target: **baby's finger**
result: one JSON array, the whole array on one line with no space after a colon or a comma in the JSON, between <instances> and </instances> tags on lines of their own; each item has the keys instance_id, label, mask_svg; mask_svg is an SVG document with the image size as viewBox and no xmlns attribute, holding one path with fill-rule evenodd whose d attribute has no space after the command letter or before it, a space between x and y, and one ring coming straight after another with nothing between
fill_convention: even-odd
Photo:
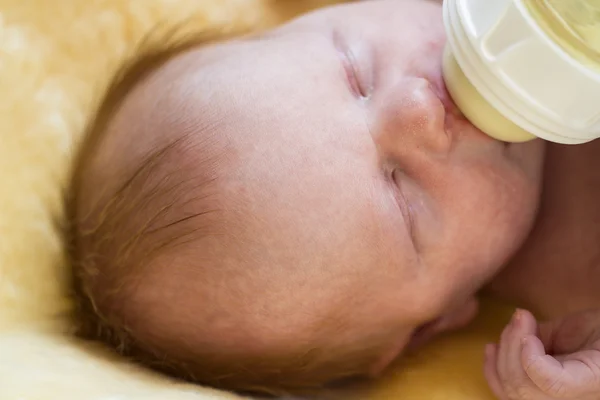
<instances>
[{"instance_id":1,"label":"baby's finger","mask_svg":"<svg viewBox=\"0 0 600 400\"><path fill-rule=\"evenodd\" d=\"M553 357L545 353L542 342L535 337L524 339L523 354L523 363L527 373L533 383L542 391L553 398L585 398L591 394L600 393L600 384L597 371L600 364L600 357L595 350L586 350L567 355Z\"/></svg>"},{"instance_id":2,"label":"baby's finger","mask_svg":"<svg viewBox=\"0 0 600 400\"><path fill-rule=\"evenodd\" d=\"M529 311L525 310L517 310L515 314L516 325L518 329L516 333L524 337L530 335L537 335L538 326L537 322L535 318Z\"/></svg>"},{"instance_id":3,"label":"baby's finger","mask_svg":"<svg viewBox=\"0 0 600 400\"><path fill-rule=\"evenodd\" d=\"M567 394L568 388L565 384L565 372L561 363L553 357L546 354L543 344L540 339L532 335L523 338L521 360L524 370L531 381L542 391L551 396L559 398L563 397Z\"/></svg>"},{"instance_id":4,"label":"baby's finger","mask_svg":"<svg viewBox=\"0 0 600 400\"><path fill-rule=\"evenodd\" d=\"M498 346L494 344L488 344L485 349L484 372L485 377L491 390L495 396L499 400L506 400L508 399L498 376L497 367Z\"/></svg>"},{"instance_id":5,"label":"baby's finger","mask_svg":"<svg viewBox=\"0 0 600 400\"><path fill-rule=\"evenodd\" d=\"M517 310L515 313L511 322L502 335L502 339L499 357L498 372L502 380L506 380L514 385L519 385L528 379L522 367L521 357L522 353L522 339L527 336L536 334L537 328L537 324L532 314L523 310Z\"/></svg>"},{"instance_id":6,"label":"baby's finger","mask_svg":"<svg viewBox=\"0 0 600 400\"><path fill-rule=\"evenodd\" d=\"M497 361L496 366L498 374L501 380L506 380L507 378L506 373L509 369L509 357L511 345L511 333L514 328L514 324L515 314L513 317L501 333L500 340L497 347L496 351Z\"/></svg>"}]
</instances>

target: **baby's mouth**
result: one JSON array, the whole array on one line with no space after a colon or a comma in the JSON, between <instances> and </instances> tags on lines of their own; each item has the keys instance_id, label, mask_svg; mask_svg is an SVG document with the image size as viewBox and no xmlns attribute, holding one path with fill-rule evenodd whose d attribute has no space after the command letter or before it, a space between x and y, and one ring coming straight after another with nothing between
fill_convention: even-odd
<instances>
[{"instance_id":1,"label":"baby's mouth","mask_svg":"<svg viewBox=\"0 0 600 400\"><path fill-rule=\"evenodd\" d=\"M491 142L496 142L505 149L509 143L499 141L491 137L472 124L463 113L453 100L448 91L442 76L440 72L440 75L432 79L428 79L432 89L439 99L445 110L444 123L448 136L453 137L453 129L460 130L461 132L460 136L464 136L464 134L468 132L467 136L471 136L471 134L478 136L482 139L487 139Z\"/></svg>"},{"instance_id":2,"label":"baby's mouth","mask_svg":"<svg viewBox=\"0 0 600 400\"><path fill-rule=\"evenodd\" d=\"M455 123L460 123L465 129L468 125L468 129L472 130L488 138L492 141L498 142L503 147L504 151L508 151L513 143L501 141L493 138L488 135L475 126L465 115L456 104L448 91L441 73L440 76L430 80L431 84L444 107L446 113L445 118L445 126L451 126Z\"/></svg>"}]
</instances>

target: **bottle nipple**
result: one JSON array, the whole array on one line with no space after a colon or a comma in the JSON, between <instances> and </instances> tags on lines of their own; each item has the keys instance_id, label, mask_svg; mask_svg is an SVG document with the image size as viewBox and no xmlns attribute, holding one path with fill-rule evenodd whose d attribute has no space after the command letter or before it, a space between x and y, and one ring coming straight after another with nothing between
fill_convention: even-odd
<instances>
[{"instance_id":1,"label":"bottle nipple","mask_svg":"<svg viewBox=\"0 0 600 400\"><path fill-rule=\"evenodd\" d=\"M443 67L443 74L446 86L450 95L455 103L465 116L472 124L491 137L501 141L517 143L529 141L535 139L536 137L515 124L505 117L487 102L479 92L466 77L457 62L450 49L447 47L444 52Z\"/></svg>"}]
</instances>

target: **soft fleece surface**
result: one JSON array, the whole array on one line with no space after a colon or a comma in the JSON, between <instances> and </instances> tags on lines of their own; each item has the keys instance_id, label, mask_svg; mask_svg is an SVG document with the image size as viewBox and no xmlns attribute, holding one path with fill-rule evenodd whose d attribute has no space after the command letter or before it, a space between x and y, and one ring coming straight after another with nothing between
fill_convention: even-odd
<instances>
[{"instance_id":1,"label":"soft fleece surface","mask_svg":"<svg viewBox=\"0 0 600 400\"><path fill-rule=\"evenodd\" d=\"M110 78L121 65L139 49L140 40L159 26L167 29L186 18L184 33L214 31L233 33L270 26L299 13L335 0L0 0L0 400L36 399L45 400L232 399L236 396L191 385L181 384L127 363L99 346L83 343L70 336L67 314L71 305L67 295L68 269L60 234L61 224L65 223L62 198L67 186L70 165L86 125L103 95ZM481 400L490 398L480 371L483 344L495 338L506 316L505 308L489 306L483 312L494 317L481 322L470 331L442 340L400 366L379 382L355 396L364 400L411 399ZM158 33L153 36L152 46L167 46Z\"/></svg>"}]
</instances>

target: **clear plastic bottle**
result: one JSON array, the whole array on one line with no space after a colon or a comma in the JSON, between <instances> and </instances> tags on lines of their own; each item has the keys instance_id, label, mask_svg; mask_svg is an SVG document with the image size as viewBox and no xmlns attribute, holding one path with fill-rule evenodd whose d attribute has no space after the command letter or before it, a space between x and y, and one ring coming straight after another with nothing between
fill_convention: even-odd
<instances>
[{"instance_id":1,"label":"clear plastic bottle","mask_svg":"<svg viewBox=\"0 0 600 400\"><path fill-rule=\"evenodd\" d=\"M444 60L444 76L449 92L466 117L487 134L501 140L512 142L526 141L538 137L554 142L571 144L584 143L600 137L600 0L444 0L444 18L448 39Z\"/></svg>"}]
</instances>

